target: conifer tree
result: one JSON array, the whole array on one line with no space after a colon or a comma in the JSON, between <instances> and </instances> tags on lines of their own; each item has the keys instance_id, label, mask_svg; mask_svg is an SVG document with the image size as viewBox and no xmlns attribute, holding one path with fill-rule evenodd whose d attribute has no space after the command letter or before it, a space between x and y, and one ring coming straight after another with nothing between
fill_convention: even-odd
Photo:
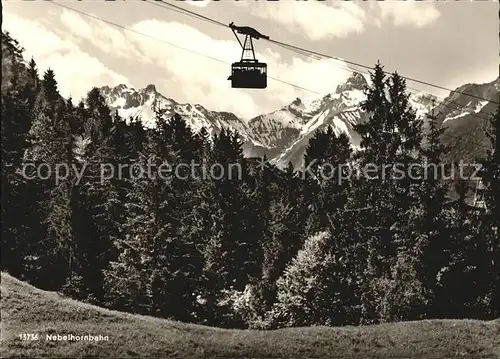
<instances>
[{"instance_id":1,"label":"conifer tree","mask_svg":"<svg viewBox=\"0 0 500 359\"><path fill-rule=\"evenodd\" d=\"M27 75L27 82L23 90L24 96L26 96L28 100L30 106L32 109L35 103L36 96L39 90L40 86L40 81L37 67L36 63L32 57L28 64Z\"/></svg>"},{"instance_id":2,"label":"conifer tree","mask_svg":"<svg viewBox=\"0 0 500 359\"><path fill-rule=\"evenodd\" d=\"M90 294L93 300L102 301L104 296L103 285L103 270L107 268L112 252L112 238L117 236L118 229L113 217L116 213L118 194L116 186L116 173L112 173L110 178L104 176L110 175L109 171L117 172L117 167L120 155L116 152L113 133L113 119L103 97L97 88L93 88L88 93L85 99L85 107L79 106L76 110L75 131L79 129L83 130L82 137L88 141L81 151L81 158L84 175L78 187L79 195L79 230L77 234L82 243L82 262L78 285L82 288L73 288L72 290Z\"/></svg>"},{"instance_id":3,"label":"conifer tree","mask_svg":"<svg viewBox=\"0 0 500 359\"><path fill-rule=\"evenodd\" d=\"M357 190L357 196L361 208L369 207L360 217L366 234L365 239L369 257L366 278L373 286L374 307L366 309L369 317L378 312L377 316L382 317L382 312L391 314L392 310L382 309L388 305L400 305L396 302L388 303L383 297L385 282L391 283L393 279L392 266L396 264L398 252L404 252L410 255L412 249L415 245L415 240L412 236L411 230L407 225L407 217L413 209L415 188L417 184L405 174L413 157L420 147L422 121L416 117L414 111L410 108L404 80L396 73L387 79L381 65L377 64L371 76L372 86L365 91L367 99L361 106L371 115L368 122L356 125L355 129L361 136L360 163L364 168L376 166L377 174L370 173L370 178L360 182L361 186ZM396 172L396 168L403 169L403 177Z\"/></svg>"},{"instance_id":4,"label":"conifer tree","mask_svg":"<svg viewBox=\"0 0 500 359\"><path fill-rule=\"evenodd\" d=\"M458 196L456 200L451 204L450 213L448 238L454 245L445 252L448 261L447 265L440 268L433 279L436 283L433 287L436 297L434 301L434 306L430 308L429 314L435 317L467 317L467 313L471 313L474 305L474 299L479 290L475 282L475 271L470 272L478 258L474 235L473 208L467 203L470 191L467 179L459 178L455 183L455 190ZM433 264L428 261L422 264L426 264L433 268Z\"/></svg>"},{"instance_id":5,"label":"conifer tree","mask_svg":"<svg viewBox=\"0 0 500 359\"><path fill-rule=\"evenodd\" d=\"M326 183L324 169L330 167L329 158L329 149L332 136L335 136L330 126L326 131L322 130L317 130L309 143L304 155L305 175L305 180L303 189L307 207L309 211L307 215L307 222L305 230L306 236L310 236L327 227L327 215L324 211L324 202L321 197L321 190L325 183Z\"/></svg>"},{"instance_id":6,"label":"conifer tree","mask_svg":"<svg viewBox=\"0 0 500 359\"><path fill-rule=\"evenodd\" d=\"M23 274L22 262L29 249L25 247L31 240L27 237L29 230L25 227L29 227L31 223L26 221L23 205L30 202L30 198L26 197L26 180L18 172L22 165L24 153L27 146L27 134L31 121L31 114L27 108L28 99L22 94L18 77L13 75L9 87L2 87L1 116L1 160L2 168L1 172L2 192L2 236L3 242L2 249L2 268L8 268L14 276ZM19 71L14 66L13 71Z\"/></svg>"},{"instance_id":7,"label":"conifer tree","mask_svg":"<svg viewBox=\"0 0 500 359\"><path fill-rule=\"evenodd\" d=\"M486 210L482 217L484 224L482 228L483 238L487 238L488 242L490 263L491 263L490 270L488 276L490 284L490 295L491 311L490 316L493 318L500 316L500 266L500 220L498 215L500 208L500 141L498 140L500 136L500 108L499 106L491 117L489 129L487 129L487 135L491 144L491 148L486 159L483 160L483 169L480 174L485 188L482 194L486 204Z\"/></svg>"},{"instance_id":8,"label":"conifer tree","mask_svg":"<svg viewBox=\"0 0 500 359\"><path fill-rule=\"evenodd\" d=\"M35 89L38 87L39 77L37 66L35 61L32 57L28 64L28 73L30 78L33 82Z\"/></svg>"},{"instance_id":9,"label":"conifer tree","mask_svg":"<svg viewBox=\"0 0 500 359\"><path fill-rule=\"evenodd\" d=\"M29 134L30 145L26 158L37 167L44 166L48 171L46 180L35 179L33 184L42 188L40 203L36 206L39 211L38 215L39 221L45 225L46 231L38 241L38 258L39 266L43 268L45 274L38 274L48 280L41 285L52 288L59 288L73 271L74 256L77 250L74 245L71 223L72 213L71 203L72 187L72 179L70 175L56 179L54 169L58 166L64 165L71 166L73 159L72 155L71 120L71 110L60 96L53 71L49 69L45 72L34 107L34 118ZM56 272L52 275L47 274L51 272Z\"/></svg>"},{"instance_id":10,"label":"conifer tree","mask_svg":"<svg viewBox=\"0 0 500 359\"><path fill-rule=\"evenodd\" d=\"M210 164L214 170L215 177L213 182L215 191L214 210L219 219L214 223L213 231L205 252L208 271L212 273L213 278L217 278L216 288L235 289L242 290L248 282L248 273L249 255L247 238L240 236L242 229L241 222L245 220L243 210L249 207L244 207L244 199L240 180L238 179L239 173L243 160L241 144L229 130L223 129L220 134L214 136L213 147ZM220 170L224 171L221 176ZM252 238L253 242L258 239Z\"/></svg>"},{"instance_id":11,"label":"conifer tree","mask_svg":"<svg viewBox=\"0 0 500 359\"><path fill-rule=\"evenodd\" d=\"M418 255L417 269L419 281L424 285L427 305L419 307L420 315L425 314L435 316L446 308L444 303L439 303L442 292L437 279L439 272L449 265L451 248L457 245L451 241L448 229L449 225L447 217L447 196L448 188L443 179L445 174L447 164L443 162L444 156L448 153L448 149L442 142L442 137L445 132L444 128L440 127L437 117L432 113L428 115L429 129L427 139L427 145L421 149L421 158L423 166L422 179L418 192L415 209L412 213L411 225L416 226L414 230L418 237L415 243L415 248Z\"/></svg>"},{"instance_id":12,"label":"conifer tree","mask_svg":"<svg viewBox=\"0 0 500 359\"><path fill-rule=\"evenodd\" d=\"M322 174L323 179L320 184L320 189L319 202L321 206L319 215L325 217L345 208L348 203L350 195L350 178L347 177L347 168L350 164L352 152L349 138L343 133L337 136L330 126L326 133L328 140L328 146L324 156L327 160L328 165L323 169Z\"/></svg>"},{"instance_id":13,"label":"conifer tree","mask_svg":"<svg viewBox=\"0 0 500 359\"><path fill-rule=\"evenodd\" d=\"M2 114L1 118L2 136L1 147L2 169L2 268L7 268L12 274L29 280L33 280L39 277L36 264L39 252L36 245L44 239L44 226L41 222L38 201L42 195L43 189L35 178L31 179L32 172L26 168L22 171L25 153L29 145L28 133L32 125L34 115L32 110L38 89L33 86L27 73L22 54L24 50L8 33L2 32ZM32 61L29 66L34 66Z\"/></svg>"},{"instance_id":14,"label":"conifer tree","mask_svg":"<svg viewBox=\"0 0 500 359\"><path fill-rule=\"evenodd\" d=\"M111 262L110 268L106 271L107 283L115 304L121 307L155 315L187 321L195 320L194 315L197 306L195 288L200 275L201 261L196 244L191 242L191 238L183 238L181 228L184 212L179 203L176 181L171 174L159 171L160 166L166 163L171 165L177 163L180 148L174 149L171 124L164 120L163 114L157 113L157 128L151 132L140 156L136 161L137 169L131 179L132 188L128 198L127 221L125 227L125 236L117 240L118 258ZM149 167L150 173L142 172ZM185 144L190 145L188 138Z\"/></svg>"}]
</instances>

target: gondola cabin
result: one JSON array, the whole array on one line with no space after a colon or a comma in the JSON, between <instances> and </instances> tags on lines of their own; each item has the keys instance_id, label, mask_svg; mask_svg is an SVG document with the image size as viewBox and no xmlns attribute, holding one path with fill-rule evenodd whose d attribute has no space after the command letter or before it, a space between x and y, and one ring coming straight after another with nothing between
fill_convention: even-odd
<instances>
[{"instance_id":1,"label":"gondola cabin","mask_svg":"<svg viewBox=\"0 0 500 359\"><path fill-rule=\"evenodd\" d=\"M231 88L253 89L263 89L267 87L267 64L258 62L243 62L239 61L232 64L231 69L231 75L229 78L231 81Z\"/></svg>"},{"instance_id":2,"label":"gondola cabin","mask_svg":"<svg viewBox=\"0 0 500 359\"><path fill-rule=\"evenodd\" d=\"M231 74L228 78L231 82L231 88L254 89L265 89L267 86L267 64L259 62L255 57L255 54L252 39L256 39L257 40L261 38L269 40L269 37L260 33L256 30L250 27L244 26L237 26L230 22L229 26L232 30L242 49L241 58L239 62L232 63L231 70ZM245 39L243 44L238 37L237 33L245 35Z\"/></svg>"}]
</instances>

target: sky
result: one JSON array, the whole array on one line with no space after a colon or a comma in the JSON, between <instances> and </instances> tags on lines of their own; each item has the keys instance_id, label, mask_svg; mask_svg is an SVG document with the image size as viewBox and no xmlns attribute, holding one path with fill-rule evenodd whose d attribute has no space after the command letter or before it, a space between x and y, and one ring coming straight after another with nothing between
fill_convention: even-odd
<instances>
[{"instance_id":1,"label":"sky","mask_svg":"<svg viewBox=\"0 0 500 359\"><path fill-rule=\"evenodd\" d=\"M121 84L136 88L154 84L160 93L181 103L199 104L210 110L232 112L245 119L276 110L296 99L310 100L334 91L338 84L346 80L353 70L367 74L368 70L330 59L320 59L304 56L263 40L254 41L257 59L268 64L268 88L257 90L232 89L228 80L230 64L240 59L241 49L231 30L166 8L157 2L131 0L106 2L100 0L64 1L59 3L90 15L84 15L47 2L4 0L2 31L8 31L25 49L25 59L34 58L41 73L50 67L54 70L61 94L79 100L94 86L115 86ZM385 70L452 89L467 83L484 83L496 79L499 74L499 1L493 1L359 1L231 1L189 1L171 3L224 23L252 27L278 41L368 66L380 61ZM444 98L446 91L408 81L410 92L425 91Z\"/></svg>"}]
</instances>

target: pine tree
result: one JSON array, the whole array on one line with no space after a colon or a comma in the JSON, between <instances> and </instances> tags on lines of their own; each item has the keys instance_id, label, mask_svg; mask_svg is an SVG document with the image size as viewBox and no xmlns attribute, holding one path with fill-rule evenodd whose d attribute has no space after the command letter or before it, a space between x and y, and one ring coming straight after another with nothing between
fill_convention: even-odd
<instances>
[{"instance_id":1,"label":"pine tree","mask_svg":"<svg viewBox=\"0 0 500 359\"><path fill-rule=\"evenodd\" d=\"M487 276L490 283L490 290L491 310L490 317L497 318L500 314L500 244L499 240L500 236L500 220L498 215L499 211L500 193L500 141L498 140L500 136L500 106L491 117L490 124L487 134L491 144L491 149L488 154L487 158L483 160L483 169L480 174L485 188L483 195L486 205L486 210L482 218L484 223L482 229L483 235L488 241L490 264L490 270Z\"/></svg>"},{"instance_id":2,"label":"pine tree","mask_svg":"<svg viewBox=\"0 0 500 359\"><path fill-rule=\"evenodd\" d=\"M55 106L59 99L60 99L60 95L58 89L57 82L55 78L55 74L53 70L49 68L45 71L41 85L46 97L48 104L52 106L51 108L54 112Z\"/></svg>"},{"instance_id":3,"label":"pine tree","mask_svg":"<svg viewBox=\"0 0 500 359\"><path fill-rule=\"evenodd\" d=\"M1 118L2 208L2 268L8 269L10 273L21 278L30 279L31 260L34 256L30 255L40 238L41 230L39 217L34 214L37 196L32 182L25 177L33 174L28 170L23 172L24 154L28 146L28 133L33 120L31 109L36 93L36 89L30 87L22 54L24 50L16 40L12 38L8 32L2 32L2 89Z\"/></svg>"},{"instance_id":4,"label":"pine tree","mask_svg":"<svg viewBox=\"0 0 500 359\"><path fill-rule=\"evenodd\" d=\"M249 199L248 218L248 231L250 232L248 240L253 242L252 251L252 261L255 269L251 270L254 280L261 280L263 273L263 262L265 267L266 260L265 257L269 255L264 248L268 247L272 241L273 234L270 230L270 224L272 220L271 205L276 200L275 191L272 187L273 183L273 170L277 169L269 163L266 155L260 161L258 168L255 174L255 184L252 191L248 194Z\"/></svg>"},{"instance_id":5,"label":"pine tree","mask_svg":"<svg viewBox=\"0 0 500 359\"><path fill-rule=\"evenodd\" d=\"M42 195L43 189L39 184L36 178L28 179L34 173L27 168L22 172L25 153L29 145L28 134L32 125L34 115L32 111L38 89L30 83L29 72L34 63L32 60L27 72L22 55L24 49L7 33L2 32L2 139L1 143L2 153L2 237L3 241L2 262L2 267L9 269L10 273L25 279L35 280L39 273L37 265L33 266L33 262L37 260L37 244L43 240L45 231L40 220L40 213L37 201Z\"/></svg>"},{"instance_id":6,"label":"pine tree","mask_svg":"<svg viewBox=\"0 0 500 359\"><path fill-rule=\"evenodd\" d=\"M290 203L297 200L300 193L300 180L297 175L294 168L293 164L289 161L285 174L285 183L284 183L286 190L286 201Z\"/></svg>"},{"instance_id":7,"label":"pine tree","mask_svg":"<svg viewBox=\"0 0 500 359\"><path fill-rule=\"evenodd\" d=\"M375 303L366 303L367 317L384 317L386 313L403 310L401 309L387 309L387 306L397 306L402 304L384 297L386 283L393 283L394 275L391 269L398 261L397 253L404 252L406 256L413 257L412 250L416 243L406 219L413 210L416 183L409 176L404 174L420 146L422 121L416 117L409 103L404 80L396 73L387 79L381 65L377 64L371 76L372 86L365 91L367 99L362 106L370 115L369 121L355 126L355 130L361 135L361 146L363 150L358 156L362 168L375 165L377 170L377 174L370 173L371 178L360 181L356 193L357 201L361 208L370 208L361 213L360 220L366 235L365 239L369 257L366 278L373 290L371 296ZM403 169L403 178L397 173Z\"/></svg>"},{"instance_id":8,"label":"pine tree","mask_svg":"<svg viewBox=\"0 0 500 359\"><path fill-rule=\"evenodd\" d=\"M304 196L307 200L307 206L310 212L308 215L308 222L306 226L306 236L309 236L321 230L325 230L328 226L328 209L333 209L335 205L334 193L327 193L333 188L332 185L336 180L335 176L338 175L337 169L344 165L349 159L350 155L349 142L348 138L342 135L338 138L330 126L325 130L317 130L309 143L304 156L306 170L304 188ZM341 146L347 146L347 154L343 152ZM339 149L339 154L335 151Z\"/></svg>"},{"instance_id":9,"label":"pine tree","mask_svg":"<svg viewBox=\"0 0 500 359\"><path fill-rule=\"evenodd\" d=\"M211 139L210 135L208 131L205 127L202 127L199 132L195 135L198 152L197 150L196 156L199 160L208 159L208 157L210 152L211 142L210 144Z\"/></svg>"},{"instance_id":10,"label":"pine tree","mask_svg":"<svg viewBox=\"0 0 500 359\"><path fill-rule=\"evenodd\" d=\"M30 78L33 82L35 88L38 88L39 77L38 72L37 66L35 61L32 57L30 61L28 64L28 73Z\"/></svg>"},{"instance_id":11,"label":"pine tree","mask_svg":"<svg viewBox=\"0 0 500 359\"><path fill-rule=\"evenodd\" d=\"M352 152L349 138L343 133L337 136L330 126L326 133L329 142L326 154L324 155L327 160L328 166L324 168L322 175L324 177L320 184L320 189L319 202L321 206L319 215L325 217L345 208L347 204L350 193L350 179L346 177L347 173L347 168L350 164Z\"/></svg>"},{"instance_id":12,"label":"pine tree","mask_svg":"<svg viewBox=\"0 0 500 359\"><path fill-rule=\"evenodd\" d=\"M8 32L2 31L2 82L1 91L3 96L10 87L15 83L20 85L22 81L22 73L24 70L24 66L23 55L24 49L16 39L12 38Z\"/></svg>"},{"instance_id":13,"label":"pine tree","mask_svg":"<svg viewBox=\"0 0 500 359\"><path fill-rule=\"evenodd\" d=\"M129 124L130 141L132 157L137 157L138 153L142 151L144 143L146 142L146 132L140 119L141 118L132 118Z\"/></svg>"},{"instance_id":14,"label":"pine tree","mask_svg":"<svg viewBox=\"0 0 500 359\"><path fill-rule=\"evenodd\" d=\"M29 203L30 199L25 196L25 179L20 176L18 171L22 165L24 153L27 146L27 128L31 122L31 115L27 108L28 99L21 94L17 80L14 75L9 88L5 88L2 94L1 113L1 131L2 193L2 236L3 240L2 267L10 270L13 275L20 275L22 271L22 259L26 253L27 248L22 248L29 239L24 237L25 227L31 225L25 222L25 212L21 204Z\"/></svg>"},{"instance_id":15,"label":"pine tree","mask_svg":"<svg viewBox=\"0 0 500 359\"><path fill-rule=\"evenodd\" d=\"M81 115L85 116L83 121L78 121L78 128L82 128L84 138L90 139L90 143L84 148L83 155L85 162L85 177L82 186L81 209L82 221L87 224L79 234L86 240L86 268L82 274L85 285L94 298L100 302L105 301L111 305L115 305L116 297L113 293L105 296L105 281L112 280L106 276L110 262L118 260L117 245L126 235L126 207L128 203L127 195L132 190L131 167L142 149L146 134L139 119L133 119L129 127L117 112L113 116L105 102L104 98L96 87L89 92L85 101L86 107L79 106L78 111Z\"/></svg>"},{"instance_id":16,"label":"pine tree","mask_svg":"<svg viewBox=\"0 0 500 359\"><path fill-rule=\"evenodd\" d=\"M34 119L30 131L30 139L31 145L30 154L30 158L34 160L38 160L47 162L58 157L61 152L61 148L58 143L57 138L57 125L60 121L63 112L64 102L60 97L57 87L57 83L53 71L48 69L44 74L41 84L41 89L36 99L34 109Z\"/></svg>"},{"instance_id":17,"label":"pine tree","mask_svg":"<svg viewBox=\"0 0 500 359\"><path fill-rule=\"evenodd\" d=\"M65 165L71 167L73 158L68 148L72 147L70 119L71 110L59 95L54 74L51 70L47 70L41 83L41 89L35 102L33 122L29 133L30 147L27 153L27 159L37 166L45 166L50 176L45 180L36 179L32 184L41 188L42 192L39 197L40 203L36 206L38 210L38 220L44 224L46 231L39 240L37 254L39 264L32 263L33 265L42 267L45 274L38 274L48 280L42 286L59 289L71 272L73 258L76 251L74 245L71 223L72 211L71 207L72 179L70 175L56 179L54 171L57 166ZM46 275L52 271L57 274Z\"/></svg>"},{"instance_id":18,"label":"pine tree","mask_svg":"<svg viewBox=\"0 0 500 359\"><path fill-rule=\"evenodd\" d=\"M193 175L193 171L198 170L202 163L200 155L203 154L206 138L204 134L199 137L195 135L184 119L176 113L166 124L165 131L169 144L175 154L174 171L172 178L172 185L175 195L175 202L170 204L171 209L178 219L174 228L177 244L180 250L181 261L173 267L179 270L178 286L183 289L178 294L179 306L191 302L191 307L185 314L187 320L197 321L201 315L199 312L198 303L193 300L203 294L202 285L203 257L202 253L206 238L204 238L205 227L201 225L206 217L202 215L202 223L198 222L200 218L196 207L200 205L197 195L202 180L197 175Z\"/></svg>"},{"instance_id":19,"label":"pine tree","mask_svg":"<svg viewBox=\"0 0 500 359\"><path fill-rule=\"evenodd\" d=\"M247 240L256 241L256 238L249 239L244 236L241 222L245 221L244 212L249 205L244 206L244 199L241 182L238 178L243 159L241 145L230 131L225 129L218 135L214 136L212 155L209 162L211 167L223 169L224 173L221 177L218 171L215 175L221 178L213 181L215 194L214 199L214 210L218 216L218 220L213 224L212 235L205 251L207 268L213 278L217 278L216 288L235 289L242 290L248 282L249 269L247 265L251 265Z\"/></svg>"},{"instance_id":20,"label":"pine tree","mask_svg":"<svg viewBox=\"0 0 500 359\"><path fill-rule=\"evenodd\" d=\"M32 57L29 63L28 62L27 77L28 77L27 82L23 90L24 93L27 98L31 108L33 108L35 103L36 96L40 88L40 81L37 67L36 63Z\"/></svg>"},{"instance_id":21,"label":"pine tree","mask_svg":"<svg viewBox=\"0 0 500 359\"><path fill-rule=\"evenodd\" d=\"M448 215L449 229L448 238L454 245L445 252L449 261L447 265L442 267L433 279L437 282L434 286L437 296L438 301L434 308L431 308L430 314L436 317L454 317L463 318L468 317L468 314L473 312L474 302L480 291L480 288L476 286L474 268L478 260L474 233L473 212L471 207L467 202L470 190L468 180L460 178L455 183L455 188L458 198L451 204L451 208ZM433 264L428 263L429 267Z\"/></svg>"},{"instance_id":22,"label":"pine tree","mask_svg":"<svg viewBox=\"0 0 500 359\"><path fill-rule=\"evenodd\" d=\"M187 321L193 321L197 306L195 289L201 270L201 254L197 254L199 247L191 241L191 237L185 238L182 225L187 211L179 205L178 178L160 171L158 167L166 163L171 165L179 162L180 147L174 148L173 132L171 126L182 126L164 120L163 114L159 112L157 116L157 127L150 133L140 156L136 161L136 168L151 168L151 173L134 173L131 178L132 187L127 200L127 219L123 238L116 240L118 258L111 262L110 268L106 272L107 284L115 306L129 310ZM175 146L191 145L188 138L184 143L178 137Z\"/></svg>"},{"instance_id":23,"label":"pine tree","mask_svg":"<svg viewBox=\"0 0 500 359\"><path fill-rule=\"evenodd\" d=\"M428 114L429 132L427 138L427 145L421 149L421 156L423 167L422 180L418 192L415 208L412 214L411 225L416 226L414 230L417 235L415 249L418 256L417 269L419 281L424 285L427 305L418 307L420 313L415 315L427 315L434 318L447 307L442 300L447 291L442 289L437 279L440 272L449 264L452 247L456 246L450 239L448 230L447 207L447 197L448 187L444 180L446 165L443 161L444 156L448 153L448 148L441 142L445 129L439 126L437 117L433 114Z\"/></svg>"}]
</instances>

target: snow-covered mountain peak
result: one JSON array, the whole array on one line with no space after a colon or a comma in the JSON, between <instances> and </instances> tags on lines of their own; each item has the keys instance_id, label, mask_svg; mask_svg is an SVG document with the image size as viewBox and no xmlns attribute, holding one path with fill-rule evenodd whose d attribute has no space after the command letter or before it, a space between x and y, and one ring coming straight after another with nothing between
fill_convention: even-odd
<instances>
[{"instance_id":1,"label":"snow-covered mountain peak","mask_svg":"<svg viewBox=\"0 0 500 359\"><path fill-rule=\"evenodd\" d=\"M298 97L291 103L291 105L296 106L298 107L303 105L303 104L302 100Z\"/></svg>"},{"instance_id":2,"label":"snow-covered mountain peak","mask_svg":"<svg viewBox=\"0 0 500 359\"><path fill-rule=\"evenodd\" d=\"M224 128L229 128L238 131L244 139L247 152L247 154L253 155L253 147L262 147L261 143L250 135L247 124L241 119L232 113L211 111L198 104L181 104L172 99L166 97L159 93L154 85L150 84L145 87L140 89L130 88L124 85L119 85L115 87L111 88L107 86L100 88L101 93L105 98L108 105L113 111L117 111L121 116L127 120L137 117L142 121L145 127L150 128L155 127L155 109L161 109L166 111L166 117L172 117L175 113L179 114L183 118L193 131L197 132L204 126L209 133L218 133Z\"/></svg>"},{"instance_id":3,"label":"snow-covered mountain peak","mask_svg":"<svg viewBox=\"0 0 500 359\"><path fill-rule=\"evenodd\" d=\"M365 78L362 74L356 72L352 72L354 73L343 83L338 85L336 91L336 93L341 93L347 91L358 90L363 91L363 90L368 84Z\"/></svg>"},{"instance_id":4,"label":"snow-covered mountain peak","mask_svg":"<svg viewBox=\"0 0 500 359\"><path fill-rule=\"evenodd\" d=\"M156 94L157 93L156 86L153 84L148 84L144 89L145 92L150 93Z\"/></svg>"},{"instance_id":5,"label":"snow-covered mountain peak","mask_svg":"<svg viewBox=\"0 0 500 359\"><path fill-rule=\"evenodd\" d=\"M430 104L433 102L437 103L438 101L438 97L430 93L422 91L413 95L412 96L414 100L419 102L423 104Z\"/></svg>"},{"instance_id":6,"label":"snow-covered mountain peak","mask_svg":"<svg viewBox=\"0 0 500 359\"><path fill-rule=\"evenodd\" d=\"M303 102L302 99L301 99L297 97L290 105L287 106L292 110L301 111L306 107L306 103Z\"/></svg>"},{"instance_id":7,"label":"snow-covered mountain peak","mask_svg":"<svg viewBox=\"0 0 500 359\"><path fill-rule=\"evenodd\" d=\"M246 156L261 156L265 155L278 165L285 167L290 160L295 166L300 166L301 159L309 140L316 130L331 126L336 133L345 133L350 137L353 146L358 146L360 138L354 129L356 124L366 121L369 115L360 107L366 97L364 90L368 80L363 74L353 73L347 80L338 85L335 92L307 100L296 98L288 104L273 112L260 115L248 121L242 120L232 113L211 111L198 104L181 104L162 95L152 84L140 89L130 88L123 84L113 87L105 86L100 89L109 106L124 118L139 117L146 127L154 127L155 108L165 109L168 117L177 112L195 132L204 127L211 133L217 133L223 128L229 128L238 131L244 140L243 149ZM443 121L454 126L465 118L470 118L480 112L488 112L492 104L460 93L466 92L479 97L494 99L498 97L500 78L488 84L466 84L454 91L443 101L438 101L437 97L429 93L423 92L410 95L409 102L418 117L422 118L433 109Z\"/></svg>"},{"instance_id":8,"label":"snow-covered mountain peak","mask_svg":"<svg viewBox=\"0 0 500 359\"><path fill-rule=\"evenodd\" d=\"M110 96L109 95L113 96L117 96L121 95L122 92L128 90L128 88L126 84L120 84L114 87L111 87L107 85L100 88L101 93L106 96Z\"/></svg>"}]
</instances>

